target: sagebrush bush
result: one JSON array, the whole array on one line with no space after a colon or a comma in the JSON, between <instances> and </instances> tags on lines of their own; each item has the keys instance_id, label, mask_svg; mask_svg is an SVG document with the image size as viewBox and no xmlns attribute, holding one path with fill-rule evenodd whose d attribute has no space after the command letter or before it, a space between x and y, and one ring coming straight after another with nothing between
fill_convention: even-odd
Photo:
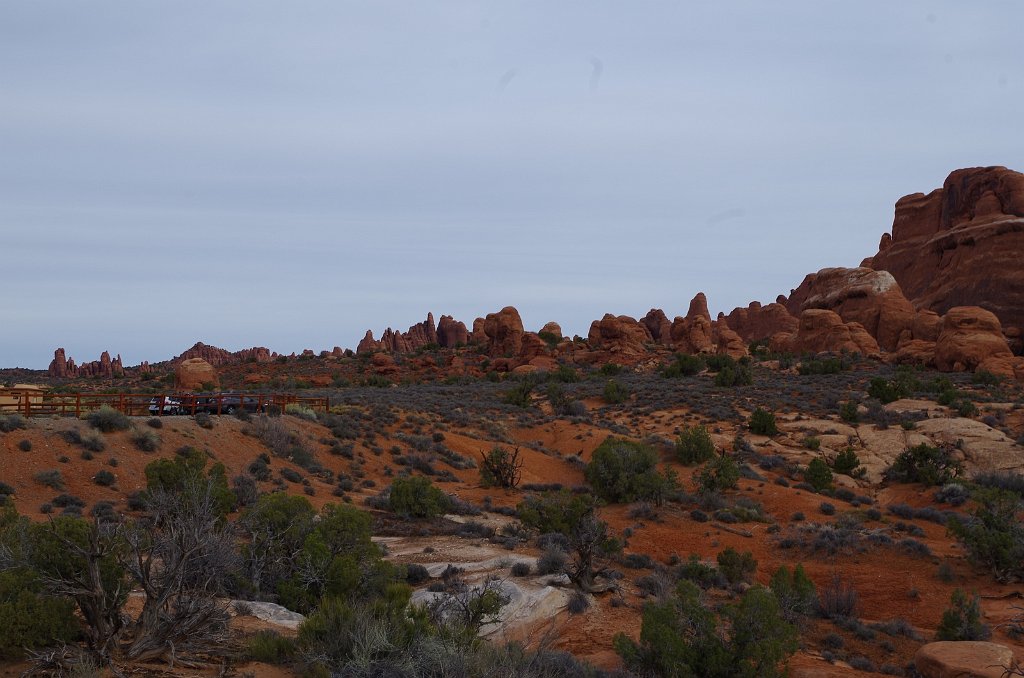
<instances>
[{"instance_id":1,"label":"sagebrush bush","mask_svg":"<svg viewBox=\"0 0 1024 678\"><path fill-rule=\"evenodd\" d=\"M251 660L271 664L279 664L289 661L296 653L297 648L294 640L269 630L260 630L246 639L246 647L248 656Z\"/></svg>"},{"instance_id":2,"label":"sagebrush bush","mask_svg":"<svg viewBox=\"0 0 1024 678\"><path fill-rule=\"evenodd\" d=\"M31 441L27 439L24 439L18 442L18 448L22 451L26 452L30 452L33 446Z\"/></svg>"},{"instance_id":3,"label":"sagebrush bush","mask_svg":"<svg viewBox=\"0 0 1024 678\"><path fill-rule=\"evenodd\" d=\"M8 415L0 415L0 431L5 433L20 429L27 429L27 421L21 414L10 414Z\"/></svg>"},{"instance_id":4,"label":"sagebrush bush","mask_svg":"<svg viewBox=\"0 0 1024 678\"><path fill-rule=\"evenodd\" d=\"M152 452L157 450L160 446L161 442L161 438L155 431L136 429L131 435L131 439L137 449L146 452Z\"/></svg>"},{"instance_id":5,"label":"sagebrush bush","mask_svg":"<svg viewBox=\"0 0 1024 678\"><path fill-rule=\"evenodd\" d=\"M64 489L64 483L63 478L59 470L49 470L36 473L33 477L36 482L56 490L61 491Z\"/></svg>"},{"instance_id":6,"label":"sagebrush bush","mask_svg":"<svg viewBox=\"0 0 1024 678\"><path fill-rule=\"evenodd\" d=\"M603 399L610 404L619 404L624 402L630 397L630 390L622 383L613 379L606 382L603 392Z\"/></svg>"},{"instance_id":7,"label":"sagebrush bush","mask_svg":"<svg viewBox=\"0 0 1024 678\"><path fill-rule=\"evenodd\" d=\"M99 470L93 478L94 483L101 486L109 486L113 484L115 480L114 474L106 470Z\"/></svg>"},{"instance_id":8,"label":"sagebrush bush","mask_svg":"<svg viewBox=\"0 0 1024 678\"><path fill-rule=\"evenodd\" d=\"M86 415L86 419L91 426L103 432L110 432L122 430L128 430L131 424L130 419L123 413L109 406L105 405L96 410Z\"/></svg>"}]
</instances>

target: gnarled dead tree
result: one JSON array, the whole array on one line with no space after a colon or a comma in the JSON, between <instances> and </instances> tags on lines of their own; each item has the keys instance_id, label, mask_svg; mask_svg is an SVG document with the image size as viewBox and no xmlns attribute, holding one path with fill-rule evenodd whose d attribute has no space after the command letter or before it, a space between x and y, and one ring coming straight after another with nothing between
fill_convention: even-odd
<instances>
[{"instance_id":1,"label":"gnarled dead tree","mask_svg":"<svg viewBox=\"0 0 1024 678\"><path fill-rule=\"evenodd\" d=\"M216 597L223 592L223 584L227 576L237 565L234 536L230 525L220 517L211 483L204 480L190 484L183 492L156 490L150 494L147 517L126 527L124 531L127 550L123 565L144 594L145 600L141 614L132 626L132 638L125 651L127 659L141 661L165 657L172 663L181 657L217 653L222 646L229 616L225 603Z\"/></svg>"},{"instance_id":2,"label":"gnarled dead tree","mask_svg":"<svg viewBox=\"0 0 1024 678\"><path fill-rule=\"evenodd\" d=\"M519 485L521 478L521 473L524 463L520 457L519 447L516 447L511 451L496 445L489 453L481 453L481 464L480 471L482 483L486 486L492 486L513 489Z\"/></svg>"}]
</instances>

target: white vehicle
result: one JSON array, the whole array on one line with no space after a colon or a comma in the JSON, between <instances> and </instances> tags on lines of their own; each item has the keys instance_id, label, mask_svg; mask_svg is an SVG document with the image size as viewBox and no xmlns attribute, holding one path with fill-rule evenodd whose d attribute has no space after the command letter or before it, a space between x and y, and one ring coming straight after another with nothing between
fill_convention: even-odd
<instances>
[{"instance_id":1,"label":"white vehicle","mask_svg":"<svg viewBox=\"0 0 1024 678\"><path fill-rule=\"evenodd\" d=\"M163 409L160 413L161 398L155 398L151 400L148 409L151 415L177 415L182 413L182 406L180 401L172 398L163 398Z\"/></svg>"}]
</instances>

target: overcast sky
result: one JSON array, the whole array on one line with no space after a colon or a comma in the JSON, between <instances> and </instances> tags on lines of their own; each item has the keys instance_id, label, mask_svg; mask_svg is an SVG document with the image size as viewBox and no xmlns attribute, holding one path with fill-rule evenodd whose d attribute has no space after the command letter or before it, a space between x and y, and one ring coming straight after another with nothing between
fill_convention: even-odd
<instances>
[{"instance_id":1,"label":"overcast sky","mask_svg":"<svg viewBox=\"0 0 1024 678\"><path fill-rule=\"evenodd\" d=\"M1024 52L1020 39L1024 2L875 1L537 2L135 2L5 0L0 12L0 366L44 368L58 345L81 363L108 349L130 364L170 358L199 340L233 350L260 344L280 352L355 346L366 329L406 328L433 311L466 321L514 304L531 331L554 319L569 333L582 333L605 312L641 316L653 306L681 316L695 292L705 291L713 313L789 292L807 273L826 266L853 266L874 252L900 195L937 188L953 168L996 164L1024 170Z\"/></svg>"}]
</instances>

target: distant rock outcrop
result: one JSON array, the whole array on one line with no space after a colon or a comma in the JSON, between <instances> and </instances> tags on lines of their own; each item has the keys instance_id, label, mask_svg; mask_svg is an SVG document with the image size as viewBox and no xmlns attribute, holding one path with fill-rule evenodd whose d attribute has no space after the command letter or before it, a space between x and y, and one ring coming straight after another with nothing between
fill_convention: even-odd
<instances>
[{"instance_id":1,"label":"distant rock outcrop","mask_svg":"<svg viewBox=\"0 0 1024 678\"><path fill-rule=\"evenodd\" d=\"M882 349L889 351L897 349L902 333L914 326L915 308L906 298L892 274L867 268L826 268L814 273L807 275L801 284L790 296L787 302L787 310L796 317L807 309L821 309L834 311L846 322L857 322L875 338Z\"/></svg>"},{"instance_id":2,"label":"distant rock outcrop","mask_svg":"<svg viewBox=\"0 0 1024 678\"><path fill-rule=\"evenodd\" d=\"M735 308L729 315L724 317L730 328L748 342L757 341L767 339L778 333L795 333L799 325L799 320L781 303L774 302L763 306L757 301L751 303L745 308Z\"/></svg>"},{"instance_id":3,"label":"distant rock outcrop","mask_svg":"<svg viewBox=\"0 0 1024 678\"><path fill-rule=\"evenodd\" d=\"M492 313L474 322L473 340L483 340L487 347L487 353L493 357L516 356L521 352L524 329L520 315L516 308L508 306L496 313Z\"/></svg>"},{"instance_id":4,"label":"distant rock outcrop","mask_svg":"<svg viewBox=\"0 0 1024 678\"><path fill-rule=\"evenodd\" d=\"M379 341L374 340L372 331L368 330L357 346L357 353L380 351L391 353L405 353L414 351L430 344L440 344L438 329L434 321L432 313L428 313L426 320L413 325L405 332L396 331L389 327L384 332ZM450 325L446 323L446 332L455 331ZM451 322L451 317L443 316L442 321L446 318Z\"/></svg>"},{"instance_id":5,"label":"distant rock outcrop","mask_svg":"<svg viewBox=\"0 0 1024 678\"><path fill-rule=\"evenodd\" d=\"M254 347L233 352L211 345L207 345L202 342L198 342L171 361L178 362L195 358L199 358L216 367L225 365L249 362L264 363L270 362L275 356L270 350L264 347Z\"/></svg>"},{"instance_id":6,"label":"distant rock outcrop","mask_svg":"<svg viewBox=\"0 0 1024 678\"><path fill-rule=\"evenodd\" d=\"M445 348L453 348L459 345L466 345L469 341L469 333L464 322L454 320L453 316L443 315L440 318L437 329L437 341L439 345Z\"/></svg>"},{"instance_id":7,"label":"distant rock outcrop","mask_svg":"<svg viewBox=\"0 0 1024 678\"><path fill-rule=\"evenodd\" d=\"M807 309L800 315L798 330L794 333L780 333L771 338L770 343L772 351L791 353L849 352L869 356L878 356L880 352L878 342L857 322L844 323L841 317L833 311L822 309Z\"/></svg>"},{"instance_id":8,"label":"distant rock outcrop","mask_svg":"<svg viewBox=\"0 0 1024 678\"><path fill-rule=\"evenodd\" d=\"M862 266L891 273L909 300L918 307L943 314L956 306L979 306L993 312L1005 327L1024 328L1024 268L1020 264L1024 248L1024 175L1001 167L957 169L949 175L941 188L926 195L918 193L903 197L896 204L892 233L883 235L876 255L864 260Z\"/></svg>"},{"instance_id":9,"label":"distant rock outcrop","mask_svg":"<svg viewBox=\"0 0 1024 678\"><path fill-rule=\"evenodd\" d=\"M217 386L219 382L217 372L213 365L201 358L189 358L178 363L175 369L175 386L180 389L187 390L197 390L209 385Z\"/></svg>"},{"instance_id":10,"label":"distant rock outcrop","mask_svg":"<svg viewBox=\"0 0 1024 678\"><path fill-rule=\"evenodd\" d=\"M124 375L124 370L120 354L112 361L109 352L104 351L98 361L93 361L77 365L73 359L66 359L65 348L57 348L54 353L54 358L48 366L48 373L50 377L61 378L96 377L105 378L119 377Z\"/></svg>"},{"instance_id":11,"label":"distant rock outcrop","mask_svg":"<svg viewBox=\"0 0 1024 678\"><path fill-rule=\"evenodd\" d=\"M646 327L654 342L666 346L670 346L672 342L671 329L672 331L672 324L662 309L652 309L639 321Z\"/></svg>"},{"instance_id":12,"label":"distant rock outcrop","mask_svg":"<svg viewBox=\"0 0 1024 678\"><path fill-rule=\"evenodd\" d=\"M670 334L673 346L680 352L691 354L714 353L715 349L712 333L711 319L708 309L706 296L701 291L691 300L687 314L684 318L676 317L671 326Z\"/></svg>"},{"instance_id":13,"label":"distant rock outcrop","mask_svg":"<svg viewBox=\"0 0 1024 678\"><path fill-rule=\"evenodd\" d=\"M591 350L608 352L616 362L634 362L646 353L645 344L652 342L652 337L646 326L635 319L626 315L617 316L610 314L605 314L602 319L593 321L588 334L588 342Z\"/></svg>"},{"instance_id":14,"label":"distant rock outcrop","mask_svg":"<svg viewBox=\"0 0 1024 678\"><path fill-rule=\"evenodd\" d=\"M941 331L935 346L935 366L944 371L955 371L974 370L990 358L998 357L1013 358L1013 355L1003 334L998 318L992 313L980 307L956 307L949 310L944 317Z\"/></svg>"}]
</instances>

